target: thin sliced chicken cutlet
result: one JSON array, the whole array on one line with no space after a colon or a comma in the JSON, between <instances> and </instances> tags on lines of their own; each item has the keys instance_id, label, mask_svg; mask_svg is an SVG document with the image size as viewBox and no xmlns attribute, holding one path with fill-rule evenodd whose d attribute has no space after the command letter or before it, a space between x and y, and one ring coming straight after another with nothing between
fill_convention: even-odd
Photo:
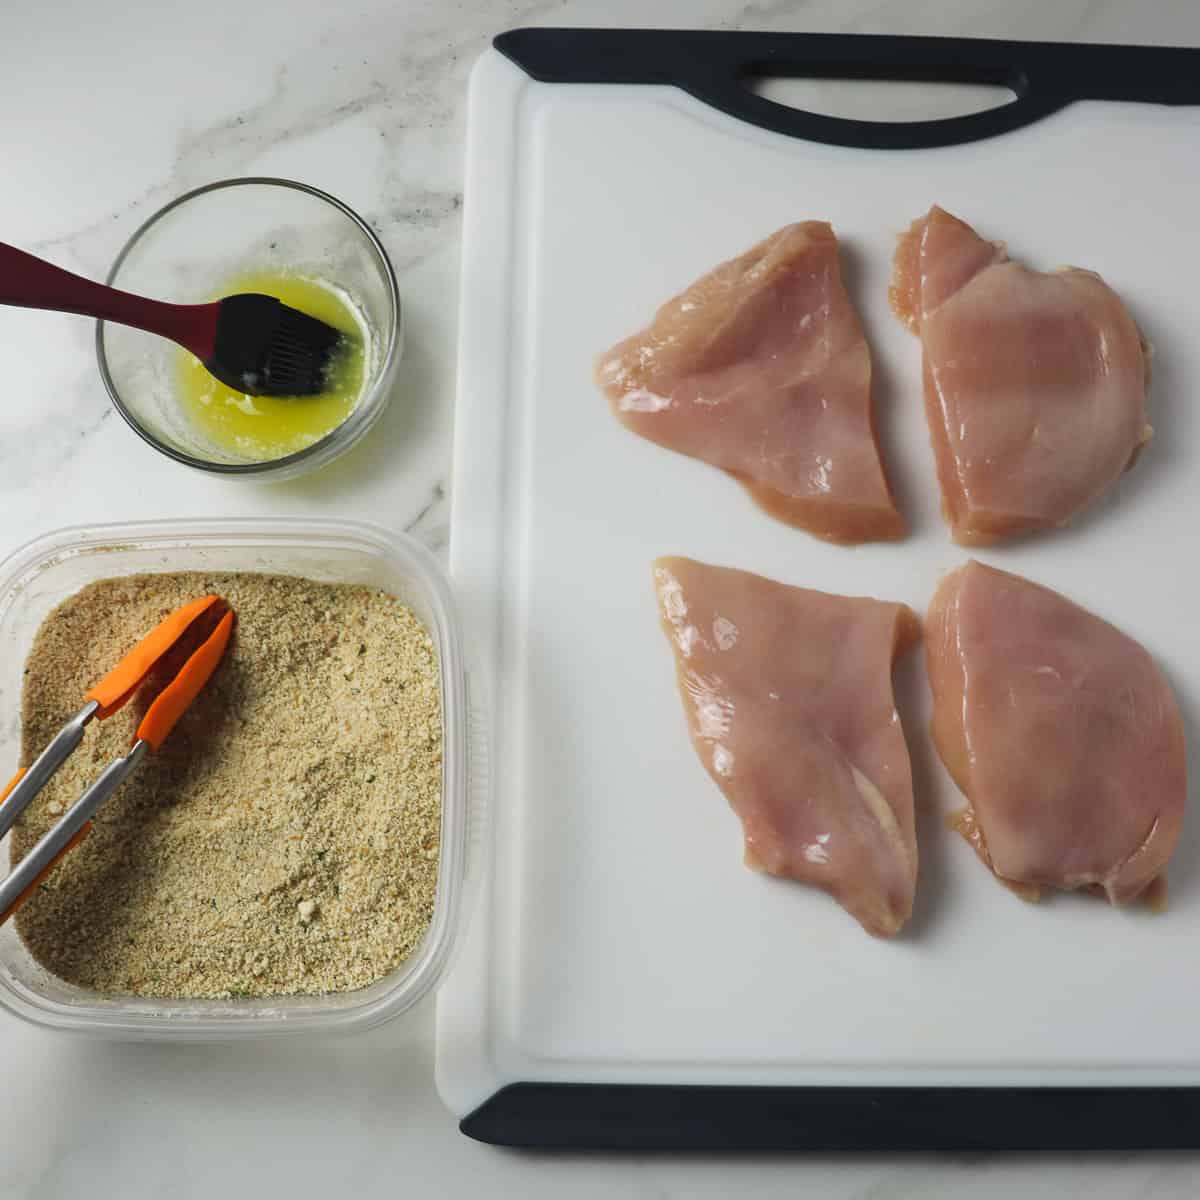
<instances>
[{"instance_id":1,"label":"thin sliced chicken cutlet","mask_svg":"<svg viewBox=\"0 0 1200 1200\"><path fill-rule=\"evenodd\" d=\"M1054 592L1028 580L972 561L945 578L932 600L927 621L926 657L933 698L932 734L939 753L969 804L956 826L1000 879L1031 899L1043 888L1101 888L1114 905L1141 896L1162 874L1178 840L1186 795L1185 737L1181 717L1169 684L1144 648L1116 628Z\"/></svg>"},{"instance_id":2,"label":"thin sliced chicken cutlet","mask_svg":"<svg viewBox=\"0 0 1200 1200\"><path fill-rule=\"evenodd\" d=\"M872 423L870 356L861 325L841 282L837 239L828 223L808 222L786 226L741 256L719 266L659 309L651 325L616 345L597 361L596 378L618 419L630 430L656 443L720 467L745 485L756 502L774 517L836 543L899 539L907 531L886 482Z\"/></svg>"},{"instance_id":3,"label":"thin sliced chicken cutlet","mask_svg":"<svg viewBox=\"0 0 1200 1200\"><path fill-rule=\"evenodd\" d=\"M935 206L899 240L890 301L899 318L922 339L926 413L946 518L955 541L967 545L988 543L1063 525L1095 501L1129 467L1152 432L1146 422L1147 350L1137 327L1115 292L1095 273L1073 267L1040 274L1008 259L1003 246L982 239L970 226Z\"/></svg>"},{"instance_id":4,"label":"thin sliced chicken cutlet","mask_svg":"<svg viewBox=\"0 0 1200 1200\"><path fill-rule=\"evenodd\" d=\"M787 586L756 575L681 558L661 558L654 569L661 621L675 655L679 686L695 751L743 824L747 866L824 889L874 936L894 936L911 915L917 868L912 779L906 743L892 697L892 661L918 638L918 620L905 606Z\"/></svg>"}]
</instances>

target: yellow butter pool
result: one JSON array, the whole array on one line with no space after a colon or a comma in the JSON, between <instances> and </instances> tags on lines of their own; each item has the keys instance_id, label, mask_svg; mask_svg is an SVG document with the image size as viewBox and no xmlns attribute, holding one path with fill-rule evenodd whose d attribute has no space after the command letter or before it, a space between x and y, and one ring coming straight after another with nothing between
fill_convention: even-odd
<instances>
[{"instance_id":1,"label":"yellow butter pool","mask_svg":"<svg viewBox=\"0 0 1200 1200\"><path fill-rule=\"evenodd\" d=\"M330 368L327 390L317 395L300 397L261 397L238 392L213 377L193 354L180 350L177 371L177 386L184 415L204 437L223 450L248 460L260 461L279 458L307 448L342 423L355 407L362 390L366 365L366 329L347 299L328 284L305 275L258 272L237 276L222 289L221 296L250 292L270 295L350 335Z\"/></svg>"}]
</instances>

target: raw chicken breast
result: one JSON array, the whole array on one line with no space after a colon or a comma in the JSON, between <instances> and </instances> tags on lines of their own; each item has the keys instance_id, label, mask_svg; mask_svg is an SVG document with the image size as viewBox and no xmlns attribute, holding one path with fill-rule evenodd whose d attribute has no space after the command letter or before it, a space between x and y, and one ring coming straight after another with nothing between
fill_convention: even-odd
<instances>
[{"instance_id":1,"label":"raw chicken breast","mask_svg":"<svg viewBox=\"0 0 1200 1200\"><path fill-rule=\"evenodd\" d=\"M621 342L597 361L596 376L620 422L649 440L723 468L746 486L757 503L773 516L832 542L850 543L903 537L906 526L894 503L882 468L872 423L870 399L871 367L867 344L840 277L837 239L828 223L808 222L786 226L735 260L724 263L659 309L651 326Z\"/></svg>"},{"instance_id":2,"label":"raw chicken breast","mask_svg":"<svg viewBox=\"0 0 1200 1200\"><path fill-rule=\"evenodd\" d=\"M918 620L906 606L791 587L746 572L709 566L684 558L662 558L654 566L661 621L676 655L678 681L695 750L743 823L747 866L813 884L828 892L873 935L894 935L911 915L917 868L912 781L906 742L892 698L892 661L918 638Z\"/></svg>"},{"instance_id":3,"label":"raw chicken breast","mask_svg":"<svg viewBox=\"0 0 1200 1200\"><path fill-rule=\"evenodd\" d=\"M1137 327L1117 295L1094 272L1072 268L1041 274L1008 260L1003 247L983 240L966 224L935 206L900 239L890 300L897 314L922 340L926 409L946 517L957 543L982 544L1066 523L1105 491L1130 465L1151 433L1146 421L1147 353Z\"/></svg>"},{"instance_id":4,"label":"raw chicken breast","mask_svg":"<svg viewBox=\"0 0 1200 1200\"><path fill-rule=\"evenodd\" d=\"M932 731L939 753L969 804L959 829L1000 878L1034 899L1042 888L1101 887L1114 905L1141 895L1162 872L1179 836L1186 791L1185 741L1181 718L1169 685L1147 652L1128 636L1054 592L1022 578L972 561L946 578L932 600L927 621L927 660L934 705Z\"/></svg>"}]
</instances>

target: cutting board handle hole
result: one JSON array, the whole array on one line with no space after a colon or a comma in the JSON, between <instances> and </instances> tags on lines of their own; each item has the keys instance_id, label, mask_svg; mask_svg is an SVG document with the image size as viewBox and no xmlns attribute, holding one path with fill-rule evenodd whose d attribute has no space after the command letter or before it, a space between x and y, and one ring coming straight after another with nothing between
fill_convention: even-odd
<instances>
[{"instance_id":1,"label":"cutting board handle hole","mask_svg":"<svg viewBox=\"0 0 1200 1200\"><path fill-rule=\"evenodd\" d=\"M743 85L753 94L785 107L845 120L900 123L941 120L983 112L1011 103L1017 99L1016 91L1002 84L934 81L799 77L754 73L743 76Z\"/></svg>"}]
</instances>

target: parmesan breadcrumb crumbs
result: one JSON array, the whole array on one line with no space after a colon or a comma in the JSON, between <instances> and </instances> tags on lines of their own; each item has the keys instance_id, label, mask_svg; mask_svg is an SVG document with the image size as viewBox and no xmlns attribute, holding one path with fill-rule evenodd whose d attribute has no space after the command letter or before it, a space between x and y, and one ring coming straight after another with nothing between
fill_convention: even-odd
<instances>
[{"instance_id":1,"label":"parmesan breadcrumb crumbs","mask_svg":"<svg viewBox=\"0 0 1200 1200\"><path fill-rule=\"evenodd\" d=\"M92 834L60 862L16 916L18 931L36 960L67 982L100 992L169 998L257 997L349 991L379 980L412 952L431 923L437 881L442 779L442 726L438 664L430 636L407 606L379 590L276 575L180 573L109 579L93 583L60 605L42 624L25 667L21 761L27 765L82 703L85 692L167 612L205 593L221 594L238 614L235 634L222 664L157 754L150 754L97 814ZM13 861L17 861L109 762L125 752L148 700L140 693L120 714L89 725L83 742L13 829Z\"/></svg>"}]
</instances>

